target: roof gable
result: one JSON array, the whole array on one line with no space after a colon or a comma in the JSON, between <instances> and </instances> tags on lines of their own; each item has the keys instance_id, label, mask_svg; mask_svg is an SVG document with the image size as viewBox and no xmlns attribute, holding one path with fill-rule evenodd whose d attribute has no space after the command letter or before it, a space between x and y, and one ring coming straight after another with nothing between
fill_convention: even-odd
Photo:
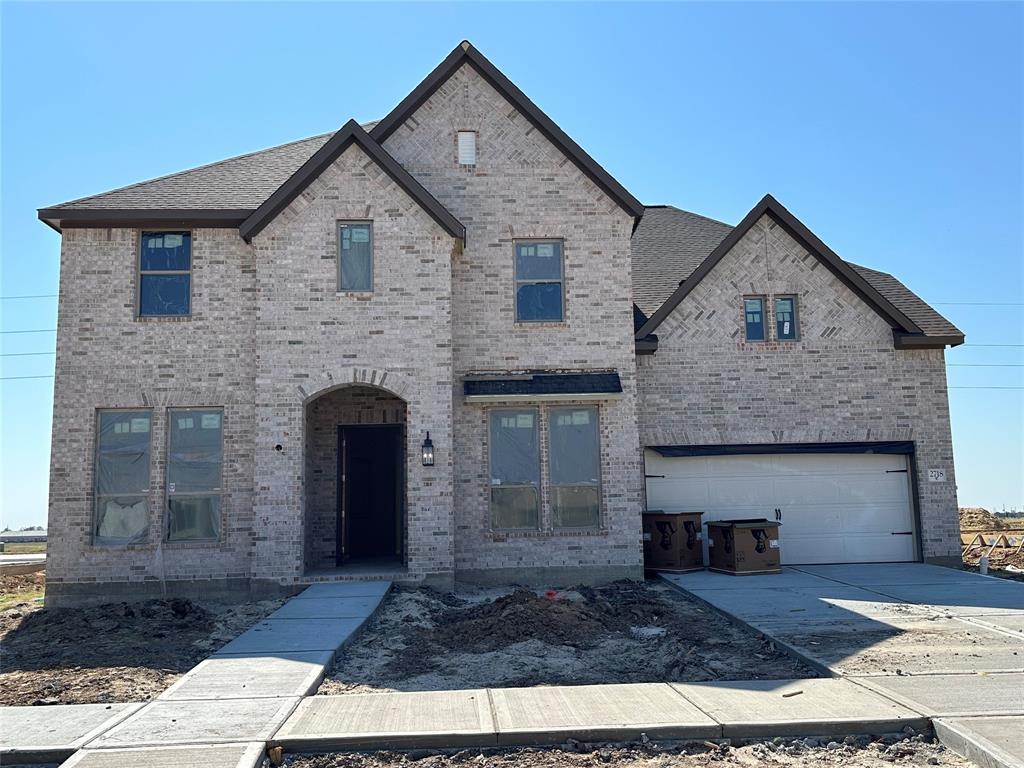
<instances>
[{"instance_id":1,"label":"roof gable","mask_svg":"<svg viewBox=\"0 0 1024 768\"><path fill-rule=\"evenodd\" d=\"M824 264L892 327L897 344L909 337L926 338L926 331L905 313L908 302L901 302L903 309L880 292L864 275L864 271L859 270L844 261L771 195L766 195L694 270L679 285L671 295L636 333L636 338L641 339L654 332L663 321L739 241L762 216L768 215L781 226L810 253ZM962 336L957 340L946 339L946 343L962 343Z\"/></svg>"},{"instance_id":2,"label":"roof gable","mask_svg":"<svg viewBox=\"0 0 1024 768\"><path fill-rule=\"evenodd\" d=\"M410 174L399 164L354 120L350 120L340 129L262 203L239 227L239 233L248 242L261 231L350 146L356 144L443 228L454 237L465 240L465 227Z\"/></svg>"},{"instance_id":3,"label":"roof gable","mask_svg":"<svg viewBox=\"0 0 1024 768\"><path fill-rule=\"evenodd\" d=\"M645 207L544 113L516 86L476 49L467 41L463 41L397 106L371 130L370 135L381 144L412 116L463 64L468 64L504 98L510 103L589 178L625 211L635 218L642 216Z\"/></svg>"}]
</instances>

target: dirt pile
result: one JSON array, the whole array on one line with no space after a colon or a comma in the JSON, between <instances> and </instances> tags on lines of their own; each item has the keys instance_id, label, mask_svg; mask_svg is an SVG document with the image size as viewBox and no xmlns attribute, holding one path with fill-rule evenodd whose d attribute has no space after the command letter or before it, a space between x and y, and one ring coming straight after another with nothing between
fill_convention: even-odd
<instances>
[{"instance_id":1,"label":"dirt pile","mask_svg":"<svg viewBox=\"0 0 1024 768\"><path fill-rule=\"evenodd\" d=\"M1005 522L984 508L978 507L960 507L959 512L961 532L974 531L991 531L1002 530L1009 527Z\"/></svg>"},{"instance_id":2,"label":"dirt pile","mask_svg":"<svg viewBox=\"0 0 1024 768\"><path fill-rule=\"evenodd\" d=\"M888 738L850 737L823 740L778 738L737 747L710 744L686 745L653 742L624 745L581 745L572 741L560 748L530 749L464 750L452 753L438 753L425 750L404 753L388 752L288 756L285 764L291 768L393 768L400 765L422 768L701 768L720 765L738 768L762 768L766 766L813 768L889 768L893 765L908 766L948 766L954 768L970 768L973 764L947 750L940 744L921 735Z\"/></svg>"},{"instance_id":3,"label":"dirt pile","mask_svg":"<svg viewBox=\"0 0 1024 768\"><path fill-rule=\"evenodd\" d=\"M156 696L218 646L245 629L279 604L276 600L239 606L205 606L177 599L59 609L42 609L38 604L22 603L0 610L0 642L4 654L0 674L0 706L67 703L97 703L143 701Z\"/></svg>"},{"instance_id":4,"label":"dirt pile","mask_svg":"<svg viewBox=\"0 0 1024 768\"><path fill-rule=\"evenodd\" d=\"M0 573L0 595L4 598L15 598L21 594L42 592L45 587L45 571L38 571L33 573L15 574Z\"/></svg>"},{"instance_id":5,"label":"dirt pile","mask_svg":"<svg viewBox=\"0 0 1024 768\"><path fill-rule=\"evenodd\" d=\"M431 690L540 685L816 677L812 670L786 656L762 635L736 626L677 591L654 583L621 582L597 588L580 587L561 591L536 592L529 590L470 590L446 595L426 589L399 589L392 592L356 642L342 651L331 675L320 687L321 694L391 690Z\"/></svg>"}]
</instances>

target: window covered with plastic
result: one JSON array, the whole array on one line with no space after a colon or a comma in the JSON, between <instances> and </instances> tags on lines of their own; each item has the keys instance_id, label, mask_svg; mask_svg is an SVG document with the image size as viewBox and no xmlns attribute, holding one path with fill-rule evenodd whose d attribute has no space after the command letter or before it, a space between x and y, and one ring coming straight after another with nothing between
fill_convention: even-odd
<instances>
[{"instance_id":1,"label":"window covered with plastic","mask_svg":"<svg viewBox=\"0 0 1024 768\"><path fill-rule=\"evenodd\" d=\"M149 523L148 497L150 486L151 413L144 410L100 410L97 419L94 543L104 545L122 545L142 542L147 539Z\"/></svg>"},{"instance_id":2,"label":"window covered with plastic","mask_svg":"<svg viewBox=\"0 0 1024 768\"><path fill-rule=\"evenodd\" d=\"M369 292L373 290L373 254L372 227L370 222L339 223L339 287L340 291Z\"/></svg>"},{"instance_id":3,"label":"window covered with plastic","mask_svg":"<svg viewBox=\"0 0 1024 768\"><path fill-rule=\"evenodd\" d=\"M191 232L143 232L140 239L139 316L186 316L190 314L191 246Z\"/></svg>"},{"instance_id":4,"label":"window covered with plastic","mask_svg":"<svg viewBox=\"0 0 1024 768\"><path fill-rule=\"evenodd\" d=\"M555 322L563 320L563 270L562 243L558 241L545 242L517 242L515 246L516 322Z\"/></svg>"},{"instance_id":5,"label":"window covered with plastic","mask_svg":"<svg viewBox=\"0 0 1024 768\"><path fill-rule=\"evenodd\" d=\"M556 528L573 528L598 527L600 520L600 465L598 413L595 407L558 407L549 410L549 463L551 494L552 525Z\"/></svg>"},{"instance_id":6,"label":"window covered with plastic","mask_svg":"<svg viewBox=\"0 0 1024 768\"><path fill-rule=\"evenodd\" d=\"M169 410L167 476L168 540L215 540L219 537L222 485L223 443L223 413L221 409Z\"/></svg>"},{"instance_id":7,"label":"window covered with plastic","mask_svg":"<svg viewBox=\"0 0 1024 768\"><path fill-rule=\"evenodd\" d=\"M490 413L491 518L493 529L535 529L539 527L540 494L539 489L539 460L538 415L535 409L495 410Z\"/></svg>"}]
</instances>

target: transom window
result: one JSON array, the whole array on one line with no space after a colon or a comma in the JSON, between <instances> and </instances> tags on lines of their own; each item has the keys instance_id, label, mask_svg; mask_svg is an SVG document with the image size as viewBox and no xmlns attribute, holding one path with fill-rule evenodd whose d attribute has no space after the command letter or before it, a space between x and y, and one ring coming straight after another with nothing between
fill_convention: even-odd
<instances>
[{"instance_id":1,"label":"transom window","mask_svg":"<svg viewBox=\"0 0 1024 768\"><path fill-rule=\"evenodd\" d=\"M147 410L100 410L97 416L97 429L95 471L95 503L94 542L98 544L128 544L142 542L147 539L149 523L148 497L150 489L151 413Z\"/></svg>"},{"instance_id":2,"label":"transom window","mask_svg":"<svg viewBox=\"0 0 1024 768\"><path fill-rule=\"evenodd\" d=\"M781 340L795 340L799 338L798 332L797 301L795 296L780 296L775 298L776 339Z\"/></svg>"},{"instance_id":3,"label":"transom window","mask_svg":"<svg viewBox=\"0 0 1024 768\"><path fill-rule=\"evenodd\" d=\"M515 284L516 322L558 322L564 319L563 261L562 242L557 240L516 242L515 247Z\"/></svg>"},{"instance_id":4,"label":"transom window","mask_svg":"<svg viewBox=\"0 0 1024 768\"><path fill-rule=\"evenodd\" d=\"M142 232L140 240L138 316L186 316L190 314L191 250L191 232Z\"/></svg>"},{"instance_id":5,"label":"transom window","mask_svg":"<svg viewBox=\"0 0 1024 768\"><path fill-rule=\"evenodd\" d=\"M168 443L167 476L168 539L172 541L187 540L216 540L219 536L222 486L223 442L223 410L218 408L205 409L169 409L168 414Z\"/></svg>"},{"instance_id":6,"label":"transom window","mask_svg":"<svg viewBox=\"0 0 1024 768\"><path fill-rule=\"evenodd\" d=\"M765 341L764 297L750 297L744 299L745 337L746 341Z\"/></svg>"},{"instance_id":7,"label":"transom window","mask_svg":"<svg viewBox=\"0 0 1024 768\"><path fill-rule=\"evenodd\" d=\"M598 527L600 518L600 468L598 414L596 407L556 407L549 410L549 478L551 489L552 527L557 528Z\"/></svg>"},{"instance_id":8,"label":"transom window","mask_svg":"<svg viewBox=\"0 0 1024 768\"><path fill-rule=\"evenodd\" d=\"M538 412L534 409L502 410L490 412L490 436L491 520L493 529L535 529L539 527L540 505L540 472L538 426Z\"/></svg>"},{"instance_id":9,"label":"transom window","mask_svg":"<svg viewBox=\"0 0 1024 768\"><path fill-rule=\"evenodd\" d=\"M347 292L371 292L373 288L373 247L372 222L340 222L339 227L339 290Z\"/></svg>"}]
</instances>

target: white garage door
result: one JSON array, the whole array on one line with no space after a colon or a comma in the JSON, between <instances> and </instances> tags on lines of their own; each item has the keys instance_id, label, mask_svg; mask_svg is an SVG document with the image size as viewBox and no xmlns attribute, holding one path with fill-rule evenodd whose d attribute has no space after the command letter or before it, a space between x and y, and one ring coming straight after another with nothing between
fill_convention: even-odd
<instances>
[{"instance_id":1,"label":"white garage door","mask_svg":"<svg viewBox=\"0 0 1024 768\"><path fill-rule=\"evenodd\" d=\"M647 509L671 511L704 511L704 522L711 520L762 517L775 520L777 508L781 514L780 543L782 563L792 565L821 563L914 561L916 556L911 493L906 456L869 454L782 454L667 458L650 449L645 451L647 481Z\"/></svg>"}]
</instances>

